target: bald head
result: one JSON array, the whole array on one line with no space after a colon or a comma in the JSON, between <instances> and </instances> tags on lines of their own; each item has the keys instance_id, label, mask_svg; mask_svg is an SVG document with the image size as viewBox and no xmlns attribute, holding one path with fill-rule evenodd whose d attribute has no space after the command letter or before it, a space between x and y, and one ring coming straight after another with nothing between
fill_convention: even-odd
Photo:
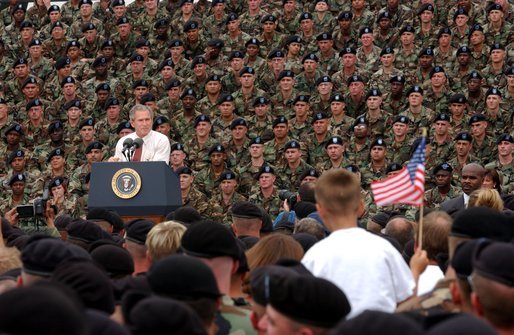
<instances>
[{"instance_id":1,"label":"bald head","mask_svg":"<svg viewBox=\"0 0 514 335\"><path fill-rule=\"evenodd\" d=\"M474 163L470 163L463 167L461 179L462 189L465 194L470 195L474 191L480 188L482 184L484 177L485 173L485 169L479 164Z\"/></svg>"}]
</instances>

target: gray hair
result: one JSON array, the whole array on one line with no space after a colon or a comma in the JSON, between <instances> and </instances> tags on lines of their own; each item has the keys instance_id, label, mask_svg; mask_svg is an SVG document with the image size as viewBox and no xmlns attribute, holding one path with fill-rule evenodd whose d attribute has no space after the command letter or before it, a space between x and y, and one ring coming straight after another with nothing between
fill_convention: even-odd
<instances>
[{"instance_id":1,"label":"gray hair","mask_svg":"<svg viewBox=\"0 0 514 335\"><path fill-rule=\"evenodd\" d=\"M134 122L135 114L138 111L148 111L150 114L150 116L153 120L153 113L152 109L147 106L141 104L137 104L133 106L129 112L129 119Z\"/></svg>"}]
</instances>

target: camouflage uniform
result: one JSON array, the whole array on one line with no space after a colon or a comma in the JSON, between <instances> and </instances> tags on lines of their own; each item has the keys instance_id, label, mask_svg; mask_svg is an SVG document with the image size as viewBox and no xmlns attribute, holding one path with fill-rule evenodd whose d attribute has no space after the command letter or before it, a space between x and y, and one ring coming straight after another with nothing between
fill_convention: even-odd
<instances>
[{"instance_id":1,"label":"camouflage uniform","mask_svg":"<svg viewBox=\"0 0 514 335\"><path fill-rule=\"evenodd\" d=\"M361 170L361 182L363 189L368 190L371 184L371 182L381 180L385 178L386 174L385 175L385 170L388 164L387 161L383 166L378 168L374 167L372 162L371 162Z\"/></svg>"},{"instance_id":2,"label":"camouflage uniform","mask_svg":"<svg viewBox=\"0 0 514 335\"><path fill-rule=\"evenodd\" d=\"M414 114L408 109L404 111L400 114L408 117L410 121L408 133L417 136L420 132L421 128L430 128L432 120L435 115L434 111L422 105L420 114Z\"/></svg>"},{"instance_id":3,"label":"camouflage uniform","mask_svg":"<svg viewBox=\"0 0 514 335\"><path fill-rule=\"evenodd\" d=\"M486 169L495 169L498 173L502 175L503 179L502 180L502 192L509 194L514 191L514 161L507 165L502 165L498 160L494 160L485 166Z\"/></svg>"},{"instance_id":4,"label":"camouflage uniform","mask_svg":"<svg viewBox=\"0 0 514 335\"><path fill-rule=\"evenodd\" d=\"M389 162L393 162L402 165L410 159L410 154L412 143L414 142L414 138L407 138L401 143L394 141L394 136L385 140L388 144L386 155L386 160Z\"/></svg>"},{"instance_id":5,"label":"camouflage uniform","mask_svg":"<svg viewBox=\"0 0 514 335\"><path fill-rule=\"evenodd\" d=\"M93 23L99 36L103 36L104 34L103 22L98 19L94 17L91 17L91 20L86 22L81 18L80 18L76 20L72 23L67 31L67 34L70 38L79 40L80 39L84 36L82 29L83 25L90 23Z\"/></svg>"},{"instance_id":6,"label":"camouflage uniform","mask_svg":"<svg viewBox=\"0 0 514 335\"><path fill-rule=\"evenodd\" d=\"M44 120L42 122L38 127L34 127L30 120L26 120L22 125L24 133L24 145L27 150L32 151L36 145L37 146L44 144L48 141L48 137L47 130L49 123L48 121Z\"/></svg>"},{"instance_id":7,"label":"camouflage uniform","mask_svg":"<svg viewBox=\"0 0 514 335\"><path fill-rule=\"evenodd\" d=\"M481 145L479 145L473 137L472 146L472 152L482 164L486 164L493 159L497 154L497 147L496 143L493 138L486 136Z\"/></svg>"},{"instance_id":8,"label":"camouflage uniform","mask_svg":"<svg viewBox=\"0 0 514 335\"><path fill-rule=\"evenodd\" d=\"M245 118L249 117L254 115L255 108L253 106L253 101L255 98L260 96L265 97L269 97L269 95L263 90L254 86L254 90L251 93L251 95L245 95L241 89L239 89L232 94L234 98L234 103L237 109L237 113L241 116Z\"/></svg>"},{"instance_id":9,"label":"camouflage uniform","mask_svg":"<svg viewBox=\"0 0 514 335\"><path fill-rule=\"evenodd\" d=\"M241 51L245 44L251 37L250 35L244 32L242 32L235 38L233 38L228 34L221 36L222 41L223 39L224 45L223 52L227 55L231 53L233 51Z\"/></svg>"},{"instance_id":10,"label":"camouflage uniform","mask_svg":"<svg viewBox=\"0 0 514 335\"><path fill-rule=\"evenodd\" d=\"M377 46L373 46L372 50L367 56L364 52L362 48L357 49L356 58L357 56L357 61L360 65L363 68L368 72L372 73L376 72L379 68L380 60L379 62L380 58L381 49Z\"/></svg>"},{"instance_id":11,"label":"camouflage uniform","mask_svg":"<svg viewBox=\"0 0 514 335\"><path fill-rule=\"evenodd\" d=\"M198 190L193 186L192 186L187 196L183 201L183 206L190 206L196 209L201 215L205 215L207 214L208 206L208 198L203 193Z\"/></svg>"},{"instance_id":12,"label":"camouflage uniform","mask_svg":"<svg viewBox=\"0 0 514 335\"><path fill-rule=\"evenodd\" d=\"M216 174L210 165L208 165L200 170L195 177L195 183L200 191L205 194L208 198L212 197L214 194L219 193L220 185L219 178L221 174Z\"/></svg>"},{"instance_id":13,"label":"camouflage uniform","mask_svg":"<svg viewBox=\"0 0 514 335\"><path fill-rule=\"evenodd\" d=\"M249 11L245 11L242 15L239 16L241 30L251 36L258 36L260 33L262 24L259 22L266 13L261 9L257 14L256 16L251 17L249 13Z\"/></svg>"},{"instance_id":14,"label":"camouflage uniform","mask_svg":"<svg viewBox=\"0 0 514 335\"><path fill-rule=\"evenodd\" d=\"M183 110L179 110L170 118L172 129L176 130L175 131L175 140L182 143L187 143L192 140L195 136L194 120L197 116L202 114L195 110L193 115L189 120L185 115Z\"/></svg>"},{"instance_id":15,"label":"camouflage uniform","mask_svg":"<svg viewBox=\"0 0 514 335\"><path fill-rule=\"evenodd\" d=\"M292 169L288 164L284 164L284 166L278 169L277 174L281 178L280 187L284 189L291 190L295 190L299 187L301 180L299 179L303 172L309 169L312 169L313 167L305 162L302 158L297 168Z\"/></svg>"},{"instance_id":16,"label":"camouflage uniform","mask_svg":"<svg viewBox=\"0 0 514 335\"><path fill-rule=\"evenodd\" d=\"M258 121L255 115L247 119L248 124L249 128L248 134L249 138L261 137L265 143L266 142L272 139L274 135L272 125L273 121L273 117L267 114L266 120L262 121Z\"/></svg>"},{"instance_id":17,"label":"camouflage uniform","mask_svg":"<svg viewBox=\"0 0 514 335\"><path fill-rule=\"evenodd\" d=\"M187 141L188 145L189 154L188 155L188 159L191 163L191 168L197 171L201 171L206 168L209 164L209 157L208 153L210 149L213 145L217 144L218 142L217 140L211 137L208 138L207 142L202 145L199 144L195 135L193 138Z\"/></svg>"},{"instance_id":18,"label":"camouflage uniform","mask_svg":"<svg viewBox=\"0 0 514 335\"><path fill-rule=\"evenodd\" d=\"M450 189L446 195L442 195L437 187L433 188L429 190L425 191L424 198L425 206L431 208L438 209L440 206L440 204L447 200L454 198L462 194L462 190L458 187L450 185Z\"/></svg>"},{"instance_id":19,"label":"camouflage uniform","mask_svg":"<svg viewBox=\"0 0 514 335\"><path fill-rule=\"evenodd\" d=\"M246 139L241 147L237 147L233 141L231 140L227 142L223 143L227 154L227 161L229 166L234 167L238 167L243 162L247 162L251 160L249 152L249 141L250 140Z\"/></svg>"},{"instance_id":20,"label":"camouflage uniform","mask_svg":"<svg viewBox=\"0 0 514 335\"><path fill-rule=\"evenodd\" d=\"M280 212L281 201L278 195L278 189L275 187L273 190L273 192L269 198L264 198L263 194L259 189L250 196L249 201L257 205L267 211L273 220Z\"/></svg>"},{"instance_id":21,"label":"camouflage uniform","mask_svg":"<svg viewBox=\"0 0 514 335\"><path fill-rule=\"evenodd\" d=\"M354 164L361 168L366 165L369 160L370 145L371 143L368 137L365 142L360 149L355 145L355 140L352 135L346 149L346 154L351 164Z\"/></svg>"},{"instance_id":22,"label":"camouflage uniform","mask_svg":"<svg viewBox=\"0 0 514 335\"><path fill-rule=\"evenodd\" d=\"M292 136L294 138L306 138L312 134L313 130L312 126L307 119L306 121L301 123L297 122L296 118L293 118L288 121L289 125L289 132Z\"/></svg>"},{"instance_id":23,"label":"camouflage uniform","mask_svg":"<svg viewBox=\"0 0 514 335\"><path fill-rule=\"evenodd\" d=\"M368 83L369 88L370 87L378 87L381 92L386 92L389 90L390 84L390 79L393 77L401 75L402 76L404 75L402 71L394 67L391 73L385 73L383 68L380 68L379 70L374 73L373 74L370 79Z\"/></svg>"},{"instance_id":24,"label":"camouflage uniform","mask_svg":"<svg viewBox=\"0 0 514 335\"><path fill-rule=\"evenodd\" d=\"M214 220L228 226L233 222L230 214L229 216L229 210L234 203L240 201L244 201L247 199L240 194L236 192L233 193L228 203L224 202L221 192L218 192L210 198L208 206L207 215L210 219Z\"/></svg>"}]
</instances>

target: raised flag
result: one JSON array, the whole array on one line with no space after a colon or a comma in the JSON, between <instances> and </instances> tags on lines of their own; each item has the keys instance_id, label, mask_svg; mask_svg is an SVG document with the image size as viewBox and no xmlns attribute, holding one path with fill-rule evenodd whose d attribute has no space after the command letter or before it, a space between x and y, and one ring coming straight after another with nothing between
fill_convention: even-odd
<instances>
[{"instance_id":1,"label":"raised flag","mask_svg":"<svg viewBox=\"0 0 514 335\"><path fill-rule=\"evenodd\" d=\"M424 183L425 171L424 164L425 154L426 138L422 137L409 163L397 174L380 181L371 182L371 188L375 202L380 206L398 204L408 204L418 206L423 205L424 193Z\"/></svg>"}]
</instances>

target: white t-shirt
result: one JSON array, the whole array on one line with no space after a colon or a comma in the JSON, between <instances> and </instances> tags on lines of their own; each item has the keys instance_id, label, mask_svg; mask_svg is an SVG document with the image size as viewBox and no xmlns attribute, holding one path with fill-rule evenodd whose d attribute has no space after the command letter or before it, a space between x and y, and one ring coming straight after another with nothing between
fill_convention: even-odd
<instances>
[{"instance_id":1,"label":"white t-shirt","mask_svg":"<svg viewBox=\"0 0 514 335\"><path fill-rule=\"evenodd\" d=\"M346 295L352 308L348 318L355 317L366 309L388 312L394 312L398 303L406 299L412 295L415 284L410 270L398 251L388 241L361 228L349 228L335 231L328 237L312 246L301 261L315 276L329 280L338 286Z\"/></svg>"},{"instance_id":2,"label":"white t-shirt","mask_svg":"<svg viewBox=\"0 0 514 335\"><path fill-rule=\"evenodd\" d=\"M444 274L440 268L436 265L428 265L424 272L420 276L418 281L417 294L419 296L429 292L433 290L438 281L444 278Z\"/></svg>"}]
</instances>

